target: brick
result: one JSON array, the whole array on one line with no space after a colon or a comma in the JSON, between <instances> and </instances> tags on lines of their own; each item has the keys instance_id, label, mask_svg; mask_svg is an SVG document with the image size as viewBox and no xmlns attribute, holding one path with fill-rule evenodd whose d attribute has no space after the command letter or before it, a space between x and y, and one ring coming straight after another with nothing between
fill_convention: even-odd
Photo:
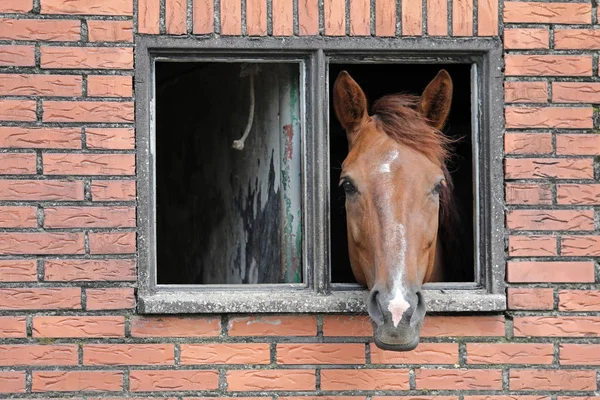
<instances>
[{"instance_id":1,"label":"brick","mask_svg":"<svg viewBox=\"0 0 600 400\"><path fill-rule=\"evenodd\" d=\"M251 364L270 364L270 345L267 343L222 343L220 344L181 344L181 352L180 361L182 365L206 364L210 365L225 364L240 364L244 365Z\"/></svg>"},{"instance_id":2,"label":"brick","mask_svg":"<svg viewBox=\"0 0 600 400\"><path fill-rule=\"evenodd\" d=\"M118 316L33 316L33 337L64 338L96 338L123 337L125 322L124 317Z\"/></svg>"},{"instance_id":3,"label":"brick","mask_svg":"<svg viewBox=\"0 0 600 400\"><path fill-rule=\"evenodd\" d=\"M509 384L510 390L545 390L552 391L585 390L596 390L596 372L589 370L542 370L528 369L524 370L510 369Z\"/></svg>"},{"instance_id":4,"label":"brick","mask_svg":"<svg viewBox=\"0 0 600 400\"><path fill-rule=\"evenodd\" d=\"M31 100L20 100L0 99L0 121L18 121L29 122L36 121L37 118L36 113L36 102Z\"/></svg>"},{"instance_id":5,"label":"brick","mask_svg":"<svg viewBox=\"0 0 600 400\"><path fill-rule=\"evenodd\" d=\"M431 36L448 36L448 2L444 0L427 0L427 33ZM492 2L497 0L491 0Z\"/></svg>"},{"instance_id":6,"label":"brick","mask_svg":"<svg viewBox=\"0 0 600 400\"><path fill-rule=\"evenodd\" d=\"M32 392L76 392L99 391L122 391L123 372L113 371L34 371L32 374Z\"/></svg>"},{"instance_id":7,"label":"brick","mask_svg":"<svg viewBox=\"0 0 600 400\"><path fill-rule=\"evenodd\" d=\"M318 396L320 400L366 400L366 396ZM278 396L278 400L314 400L314 396ZM385 396L386 399L392 400L398 400L399 397ZM447 398L449 399L438 398L438 400L459 400L457 399ZM415 400L426 400L420 397ZM371 398L374 400L378 397L374 396ZM250 399L251 400L259 400L258 398ZM385 399L379 398L379 400L385 400ZM234 398L239 400L239 397ZM225 398L220 400L226 400Z\"/></svg>"},{"instance_id":8,"label":"brick","mask_svg":"<svg viewBox=\"0 0 600 400\"><path fill-rule=\"evenodd\" d=\"M0 200L7 201L16 201L20 200L27 201L72 201L83 200L83 181L53 180L14 180L0 179Z\"/></svg>"},{"instance_id":9,"label":"brick","mask_svg":"<svg viewBox=\"0 0 600 400\"><path fill-rule=\"evenodd\" d=\"M83 344L83 365L163 365L174 364L174 344Z\"/></svg>"},{"instance_id":10,"label":"brick","mask_svg":"<svg viewBox=\"0 0 600 400\"><path fill-rule=\"evenodd\" d=\"M30 41L34 40L47 41L79 41L81 37L80 30L81 23L76 20L51 20L29 19L18 19L0 18L0 40L26 40Z\"/></svg>"},{"instance_id":11,"label":"brick","mask_svg":"<svg viewBox=\"0 0 600 400\"><path fill-rule=\"evenodd\" d=\"M506 133L504 137L505 141L505 154L547 154L551 153L553 149L552 140L552 135L549 133Z\"/></svg>"},{"instance_id":12,"label":"brick","mask_svg":"<svg viewBox=\"0 0 600 400\"><path fill-rule=\"evenodd\" d=\"M4 174L8 175L13 174L36 174L36 153L0 153L0 174ZM0 215L0 220L3 218Z\"/></svg>"},{"instance_id":13,"label":"brick","mask_svg":"<svg viewBox=\"0 0 600 400\"><path fill-rule=\"evenodd\" d=\"M60 75L37 75L15 74L0 74L0 95L20 96L81 96L82 90L82 79L80 76Z\"/></svg>"},{"instance_id":14,"label":"brick","mask_svg":"<svg viewBox=\"0 0 600 400\"><path fill-rule=\"evenodd\" d=\"M0 393L25 393L25 371L17 372L0 371Z\"/></svg>"},{"instance_id":15,"label":"brick","mask_svg":"<svg viewBox=\"0 0 600 400\"><path fill-rule=\"evenodd\" d=\"M423 26L422 4L417 0L406 0L402 2L402 36L421 36L423 31ZM389 27L387 31L387 36L394 36L395 30L395 19L390 21L387 25ZM395 16L395 2L391 1L387 3L386 12ZM375 4L379 4L378 0Z\"/></svg>"},{"instance_id":16,"label":"brick","mask_svg":"<svg viewBox=\"0 0 600 400\"><path fill-rule=\"evenodd\" d=\"M138 0L138 32L148 34L159 34L160 10L160 0ZM205 19L210 19L208 16L212 17L213 13L211 8L210 14L202 14L195 12L199 10L194 7L194 18L197 19L200 15L206 15ZM195 31L194 33L200 33Z\"/></svg>"},{"instance_id":17,"label":"brick","mask_svg":"<svg viewBox=\"0 0 600 400\"><path fill-rule=\"evenodd\" d=\"M594 29L555 29L554 46L557 49L572 49L595 50L600 49L600 32Z\"/></svg>"},{"instance_id":18,"label":"brick","mask_svg":"<svg viewBox=\"0 0 600 400\"><path fill-rule=\"evenodd\" d=\"M409 381L408 370L404 369L363 369L359 370L355 369L351 370L339 369L321 369L321 390L409 390Z\"/></svg>"},{"instance_id":19,"label":"brick","mask_svg":"<svg viewBox=\"0 0 600 400\"><path fill-rule=\"evenodd\" d=\"M366 316L356 316L334 315L325 315L323 318L323 336L335 336L346 337L357 336L368 337L373 335L372 325L370 319Z\"/></svg>"},{"instance_id":20,"label":"brick","mask_svg":"<svg viewBox=\"0 0 600 400\"><path fill-rule=\"evenodd\" d=\"M88 77L88 96L93 97L132 97L132 76L105 75L92 75Z\"/></svg>"},{"instance_id":21,"label":"brick","mask_svg":"<svg viewBox=\"0 0 600 400\"><path fill-rule=\"evenodd\" d=\"M416 390L422 390L424 389L433 390L498 390L502 388L502 371L491 369L480 370L466 369L420 369L415 371L416 383Z\"/></svg>"},{"instance_id":22,"label":"brick","mask_svg":"<svg viewBox=\"0 0 600 400\"><path fill-rule=\"evenodd\" d=\"M132 201L136 199L136 190L135 181L131 180L93 180L91 184L92 201Z\"/></svg>"},{"instance_id":23,"label":"brick","mask_svg":"<svg viewBox=\"0 0 600 400\"><path fill-rule=\"evenodd\" d=\"M549 343L468 343L466 348L468 364L552 364L554 356L554 349L553 344Z\"/></svg>"},{"instance_id":24,"label":"brick","mask_svg":"<svg viewBox=\"0 0 600 400\"><path fill-rule=\"evenodd\" d=\"M474 337L499 336L504 336L504 318L501 316L426 316L421 332L421 337L442 337L446 336L465 337L469 336Z\"/></svg>"},{"instance_id":25,"label":"brick","mask_svg":"<svg viewBox=\"0 0 600 400\"><path fill-rule=\"evenodd\" d=\"M215 337L219 335L221 331L220 318L208 317L185 318L183 317L132 317L131 322L131 337Z\"/></svg>"},{"instance_id":26,"label":"brick","mask_svg":"<svg viewBox=\"0 0 600 400\"><path fill-rule=\"evenodd\" d=\"M600 184L562 184L557 186L557 196L558 204L583 205L596 205L600 204Z\"/></svg>"},{"instance_id":27,"label":"brick","mask_svg":"<svg viewBox=\"0 0 600 400\"><path fill-rule=\"evenodd\" d=\"M478 3L478 36L498 36L498 0L486 0Z\"/></svg>"},{"instance_id":28,"label":"brick","mask_svg":"<svg viewBox=\"0 0 600 400\"><path fill-rule=\"evenodd\" d=\"M552 101L555 103L600 103L600 83L586 82L553 82L552 87Z\"/></svg>"},{"instance_id":29,"label":"brick","mask_svg":"<svg viewBox=\"0 0 600 400\"><path fill-rule=\"evenodd\" d=\"M131 0L107 0L100 2L93 0L71 0L67 1L61 0L41 0L41 13L52 14L77 14L100 15L107 15L111 16L120 15L133 15L133 5Z\"/></svg>"},{"instance_id":30,"label":"brick","mask_svg":"<svg viewBox=\"0 0 600 400\"><path fill-rule=\"evenodd\" d=\"M516 29L510 28L504 29L504 49L522 49L526 50L537 49L549 49L549 29L523 28Z\"/></svg>"},{"instance_id":31,"label":"brick","mask_svg":"<svg viewBox=\"0 0 600 400\"><path fill-rule=\"evenodd\" d=\"M259 317L234 317L229 320L228 330L230 336L316 336L316 318L313 316L263 316Z\"/></svg>"},{"instance_id":32,"label":"brick","mask_svg":"<svg viewBox=\"0 0 600 400\"><path fill-rule=\"evenodd\" d=\"M37 281L37 264L35 260L0 260L0 282L33 282Z\"/></svg>"},{"instance_id":33,"label":"brick","mask_svg":"<svg viewBox=\"0 0 600 400\"><path fill-rule=\"evenodd\" d=\"M0 310L40 310L81 309L81 290L78 288L0 288Z\"/></svg>"},{"instance_id":34,"label":"brick","mask_svg":"<svg viewBox=\"0 0 600 400\"><path fill-rule=\"evenodd\" d=\"M13 206L0 206L0 228L32 228L37 227L37 207ZM1 164L2 157L0 157L0 162Z\"/></svg>"},{"instance_id":35,"label":"brick","mask_svg":"<svg viewBox=\"0 0 600 400\"><path fill-rule=\"evenodd\" d=\"M81 148L81 130L77 128L35 128L13 127L0 127L0 148L36 148L59 149L77 149Z\"/></svg>"},{"instance_id":36,"label":"brick","mask_svg":"<svg viewBox=\"0 0 600 400\"><path fill-rule=\"evenodd\" d=\"M193 0L193 34L206 34L213 33L214 29L214 0ZM152 24L148 24L150 29L147 30L156 30L156 32L145 32L148 33L158 33L158 0L143 0L139 2L148 4L152 3ZM265 32L266 30L266 12L265 14Z\"/></svg>"},{"instance_id":37,"label":"brick","mask_svg":"<svg viewBox=\"0 0 600 400\"><path fill-rule=\"evenodd\" d=\"M392 0L380 0L375 2L375 32L376 36L383 37L383 36L392 37L396 36L396 3ZM418 7L415 0L406 0L401 3L402 11L402 34L406 36L422 36L422 7Z\"/></svg>"},{"instance_id":38,"label":"brick","mask_svg":"<svg viewBox=\"0 0 600 400\"><path fill-rule=\"evenodd\" d=\"M0 338L23 338L27 337L26 326L26 317L6 316L0 316Z\"/></svg>"},{"instance_id":39,"label":"brick","mask_svg":"<svg viewBox=\"0 0 600 400\"><path fill-rule=\"evenodd\" d=\"M135 253L136 249L136 236L135 232L113 232L107 233L103 232L95 233L89 232L89 238L90 254L128 254Z\"/></svg>"},{"instance_id":40,"label":"brick","mask_svg":"<svg viewBox=\"0 0 600 400\"><path fill-rule=\"evenodd\" d=\"M600 345L596 344L560 344L559 359L561 365L600 365Z\"/></svg>"},{"instance_id":41,"label":"brick","mask_svg":"<svg viewBox=\"0 0 600 400\"><path fill-rule=\"evenodd\" d=\"M511 23L529 23L552 24L591 24L591 4L587 3L551 2L526 2L508 1L504 3L504 22Z\"/></svg>"},{"instance_id":42,"label":"brick","mask_svg":"<svg viewBox=\"0 0 600 400\"><path fill-rule=\"evenodd\" d=\"M594 229L594 214L593 210L512 210L507 212L506 223L508 229L517 230L569 230L582 231Z\"/></svg>"},{"instance_id":43,"label":"brick","mask_svg":"<svg viewBox=\"0 0 600 400\"><path fill-rule=\"evenodd\" d=\"M112 288L94 289L90 288L86 290L86 309L90 311L110 310L131 309L135 307L135 297L133 288Z\"/></svg>"},{"instance_id":44,"label":"brick","mask_svg":"<svg viewBox=\"0 0 600 400\"><path fill-rule=\"evenodd\" d=\"M132 227L136 227L136 211L135 207L129 207L112 206L108 207L49 207L44 209L44 226L50 228L74 228L78 227L91 228L105 228Z\"/></svg>"},{"instance_id":45,"label":"brick","mask_svg":"<svg viewBox=\"0 0 600 400\"><path fill-rule=\"evenodd\" d=\"M35 59L34 46L20 46L4 45L0 45L0 67L11 67L22 66L24 67L35 66Z\"/></svg>"},{"instance_id":46,"label":"brick","mask_svg":"<svg viewBox=\"0 0 600 400\"><path fill-rule=\"evenodd\" d=\"M350 26L350 36L370 36L371 28L370 9L371 5L369 0L350 0L350 18L349 22Z\"/></svg>"},{"instance_id":47,"label":"brick","mask_svg":"<svg viewBox=\"0 0 600 400\"><path fill-rule=\"evenodd\" d=\"M232 35L237 36L241 35L241 2L234 0L221 0L220 4L221 6L220 12L221 20L221 35Z\"/></svg>"},{"instance_id":48,"label":"brick","mask_svg":"<svg viewBox=\"0 0 600 400\"><path fill-rule=\"evenodd\" d=\"M508 308L512 310L552 310L554 306L553 289L549 288L508 288Z\"/></svg>"},{"instance_id":49,"label":"brick","mask_svg":"<svg viewBox=\"0 0 600 400\"><path fill-rule=\"evenodd\" d=\"M271 391L275 390L288 391L314 391L316 388L316 380L315 371L311 369L288 369L284 370L228 370L226 373L228 391Z\"/></svg>"},{"instance_id":50,"label":"brick","mask_svg":"<svg viewBox=\"0 0 600 400\"><path fill-rule=\"evenodd\" d=\"M132 370L130 373L130 390L134 392L161 391L181 391L204 390L213 390L218 388L218 372L207 370Z\"/></svg>"},{"instance_id":51,"label":"brick","mask_svg":"<svg viewBox=\"0 0 600 400\"><path fill-rule=\"evenodd\" d=\"M514 107L510 106L505 108L506 128L551 128L574 129L584 129L593 127L593 109L589 107Z\"/></svg>"},{"instance_id":52,"label":"brick","mask_svg":"<svg viewBox=\"0 0 600 400\"><path fill-rule=\"evenodd\" d=\"M373 344L370 345L371 363L374 364L458 364L458 345L455 343L420 343L417 348L411 351L405 352L386 351L380 349Z\"/></svg>"},{"instance_id":53,"label":"brick","mask_svg":"<svg viewBox=\"0 0 600 400\"><path fill-rule=\"evenodd\" d=\"M452 15L453 21L453 36L473 36L473 0L452 0L453 8L452 6L453 11Z\"/></svg>"},{"instance_id":54,"label":"brick","mask_svg":"<svg viewBox=\"0 0 600 400\"><path fill-rule=\"evenodd\" d=\"M600 336L600 317L568 316L532 316L528 317L514 317L514 335L518 337L526 336L539 337L596 337Z\"/></svg>"},{"instance_id":55,"label":"brick","mask_svg":"<svg viewBox=\"0 0 600 400\"><path fill-rule=\"evenodd\" d=\"M510 260L507 264L507 279L509 282L530 283L561 283L576 282L580 283L589 282L594 282L594 263L586 261L578 262L550 261L546 262L530 261L515 262Z\"/></svg>"},{"instance_id":56,"label":"brick","mask_svg":"<svg viewBox=\"0 0 600 400\"><path fill-rule=\"evenodd\" d=\"M179 35L187 33L186 18L187 20L187 0L166 0L165 4L165 8L166 30L168 34L175 34Z\"/></svg>"},{"instance_id":57,"label":"brick","mask_svg":"<svg viewBox=\"0 0 600 400\"><path fill-rule=\"evenodd\" d=\"M600 311L600 291L596 290L559 290L559 311L580 311L584 312L593 311Z\"/></svg>"},{"instance_id":58,"label":"brick","mask_svg":"<svg viewBox=\"0 0 600 400\"><path fill-rule=\"evenodd\" d=\"M346 31L345 8L345 1L341 0L324 0L324 33L328 36L344 36Z\"/></svg>"},{"instance_id":59,"label":"brick","mask_svg":"<svg viewBox=\"0 0 600 400\"><path fill-rule=\"evenodd\" d=\"M130 128L86 128L86 144L89 149L110 149L133 150L135 146L134 130Z\"/></svg>"},{"instance_id":60,"label":"brick","mask_svg":"<svg viewBox=\"0 0 600 400\"><path fill-rule=\"evenodd\" d=\"M91 42L133 42L133 21L111 21L87 20L88 30L88 40Z\"/></svg>"},{"instance_id":61,"label":"brick","mask_svg":"<svg viewBox=\"0 0 600 400\"><path fill-rule=\"evenodd\" d=\"M294 17L293 4L292 0L272 0L272 27L274 36L293 36L293 19Z\"/></svg>"},{"instance_id":62,"label":"brick","mask_svg":"<svg viewBox=\"0 0 600 400\"><path fill-rule=\"evenodd\" d=\"M365 346L361 343L348 343L342 344L326 343L328 344L320 343L303 344L295 343L279 343L277 346L277 364L365 364Z\"/></svg>"},{"instance_id":63,"label":"brick","mask_svg":"<svg viewBox=\"0 0 600 400\"><path fill-rule=\"evenodd\" d=\"M566 256L600 256L600 236L563 236L561 239L561 255Z\"/></svg>"},{"instance_id":64,"label":"brick","mask_svg":"<svg viewBox=\"0 0 600 400\"><path fill-rule=\"evenodd\" d=\"M520 158L518 159L505 159L505 177L508 179L544 179L548 178L565 179L593 179L594 175L593 168L593 160L589 159L563 158L559 159L547 158Z\"/></svg>"},{"instance_id":65,"label":"brick","mask_svg":"<svg viewBox=\"0 0 600 400\"><path fill-rule=\"evenodd\" d=\"M498 396L490 395L485 395L473 396L465 395L463 400L551 400L550 396L530 395L496 395ZM583 400L582 398L578 400Z\"/></svg>"},{"instance_id":66,"label":"brick","mask_svg":"<svg viewBox=\"0 0 600 400\"><path fill-rule=\"evenodd\" d=\"M508 103L547 103L548 95L547 82L519 82L509 81L504 84L505 90L505 101Z\"/></svg>"},{"instance_id":67,"label":"brick","mask_svg":"<svg viewBox=\"0 0 600 400\"><path fill-rule=\"evenodd\" d=\"M109 123L132 123L134 120L134 106L132 102L94 101L43 101L43 122L86 122Z\"/></svg>"},{"instance_id":68,"label":"brick","mask_svg":"<svg viewBox=\"0 0 600 400\"><path fill-rule=\"evenodd\" d=\"M15 366L57 366L78 365L78 346L74 344L62 345L0 345L0 366L6 366L10 367Z\"/></svg>"},{"instance_id":69,"label":"brick","mask_svg":"<svg viewBox=\"0 0 600 400\"><path fill-rule=\"evenodd\" d=\"M0 254L33 254L47 255L56 254L84 254L84 237L83 233L55 233L43 232L11 233L5 232L0 234Z\"/></svg>"},{"instance_id":70,"label":"brick","mask_svg":"<svg viewBox=\"0 0 600 400\"><path fill-rule=\"evenodd\" d=\"M548 256L557 255L557 241L555 236L535 236L527 235L525 236L509 236L508 251L510 256L516 257L525 256Z\"/></svg>"},{"instance_id":71,"label":"brick","mask_svg":"<svg viewBox=\"0 0 600 400\"><path fill-rule=\"evenodd\" d=\"M592 60L591 56L551 55L511 55L505 55L505 72L507 76L592 76Z\"/></svg>"},{"instance_id":72,"label":"brick","mask_svg":"<svg viewBox=\"0 0 600 400\"><path fill-rule=\"evenodd\" d=\"M45 174L54 175L135 175L135 155L130 154L57 154L47 153L43 155L43 166Z\"/></svg>"},{"instance_id":73,"label":"brick","mask_svg":"<svg viewBox=\"0 0 600 400\"><path fill-rule=\"evenodd\" d=\"M130 47L51 47L41 46L41 67L47 69L133 69L133 49Z\"/></svg>"},{"instance_id":74,"label":"brick","mask_svg":"<svg viewBox=\"0 0 600 400\"><path fill-rule=\"evenodd\" d=\"M458 396L443 396L433 395L429 396L425 395L421 396L422 395L414 395L410 396L372 396L371 399L374 400L458 400ZM468 396L464 396L465 398ZM352 399L347 399L350 400ZM536 400L538 399L533 399Z\"/></svg>"},{"instance_id":75,"label":"brick","mask_svg":"<svg viewBox=\"0 0 600 400\"><path fill-rule=\"evenodd\" d=\"M28 228L37 227L37 207L13 206L0 206L0 228ZM7 267L18 267L18 262L16 266L11 263L10 262ZM2 269L2 263L0 260L0 275ZM2 277L0 276L0 281L2 281Z\"/></svg>"},{"instance_id":76,"label":"brick","mask_svg":"<svg viewBox=\"0 0 600 400\"><path fill-rule=\"evenodd\" d=\"M267 36L267 3L262 0L246 0L246 31L248 36ZM276 13L272 16L275 17Z\"/></svg>"},{"instance_id":77,"label":"brick","mask_svg":"<svg viewBox=\"0 0 600 400\"><path fill-rule=\"evenodd\" d=\"M552 204L553 200L552 189L550 185L546 184L533 184L511 183L506 183L506 204L543 204L547 205Z\"/></svg>"},{"instance_id":78,"label":"brick","mask_svg":"<svg viewBox=\"0 0 600 400\"><path fill-rule=\"evenodd\" d=\"M31 11L33 7L33 0L3 0L2 4L0 4L0 13L27 13Z\"/></svg>"},{"instance_id":79,"label":"brick","mask_svg":"<svg viewBox=\"0 0 600 400\"><path fill-rule=\"evenodd\" d=\"M69 282L76 281L136 281L136 264L135 260L118 259L98 260L61 260L46 260L44 267L45 272L44 279L47 281L65 281Z\"/></svg>"},{"instance_id":80,"label":"brick","mask_svg":"<svg viewBox=\"0 0 600 400\"><path fill-rule=\"evenodd\" d=\"M317 0L299 0L298 3L298 13L299 35L314 35L318 34L319 30L319 6Z\"/></svg>"},{"instance_id":81,"label":"brick","mask_svg":"<svg viewBox=\"0 0 600 400\"><path fill-rule=\"evenodd\" d=\"M557 154L562 155L596 155L600 153L600 135L596 134L579 134L575 135L567 134L560 134L556 136L556 146Z\"/></svg>"}]
</instances>

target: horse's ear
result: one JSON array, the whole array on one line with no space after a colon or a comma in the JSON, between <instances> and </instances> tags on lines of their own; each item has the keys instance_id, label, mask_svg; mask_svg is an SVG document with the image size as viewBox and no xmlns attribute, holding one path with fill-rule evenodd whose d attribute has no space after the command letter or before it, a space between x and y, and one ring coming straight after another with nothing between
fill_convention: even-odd
<instances>
[{"instance_id":1,"label":"horse's ear","mask_svg":"<svg viewBox=\"0 0 600 400\"><path fill-rule=\"evenodd\" d=\"M341 71L338 76L335 82L333 92L333 100L336 116L347 133L349 143L351 144L357 134L357 130L368 116L366 96L363 91L353 78L345 71Z\"/></svg>"},{"instance_id":2,"label":"horse's ear","mask_svg":"<svg viewBox=\"0 0 600 400\"><path fill-rule=\"evenodd\" d=\"M423 114L435 128L441 130L444 126L451 107L453 88L452 79L446 70L442 69L438 73L435 78L431 81L425 89L420 99L419 108Z\"/></svg>"}]
</instances>

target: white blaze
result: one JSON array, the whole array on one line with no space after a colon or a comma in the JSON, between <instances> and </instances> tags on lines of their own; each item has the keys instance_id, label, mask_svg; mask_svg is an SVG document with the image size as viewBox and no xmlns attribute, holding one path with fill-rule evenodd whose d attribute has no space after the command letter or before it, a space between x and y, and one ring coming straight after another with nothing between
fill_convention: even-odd
<instances>
[{"instance_id":1,"label":"white blaze","mask_svg":"<svg viewBox=\"0 0 600 400\"><path fill-rule=\"evenodd\" d=\"M393 245L399 242L400 247L397 251L397 258L394 263L397 273L397 275L394 280L392 289L395 291L395 297L389 302L388 309L392 316L392 321L395 328L399 324L405 312L410 308L410 304L405 299L402 293L402 277L405 269L407 244L406 239L405 228L402 224L398 224L394 233L393 234L393 239L390 243Z\"/></svg>"},{"instance_id":2,"label":"white blaze","mask_svg":"<svg viewBox=\"0 0 600 400\"><path fill-rule=\"evenodd\" d=\"M383 161L379 168L379 171L383 173L387 173L391 172L391 164L395 161L399 154L397 150L393 150L387 154L383 160Z\"/></svg>"}]
</instances>

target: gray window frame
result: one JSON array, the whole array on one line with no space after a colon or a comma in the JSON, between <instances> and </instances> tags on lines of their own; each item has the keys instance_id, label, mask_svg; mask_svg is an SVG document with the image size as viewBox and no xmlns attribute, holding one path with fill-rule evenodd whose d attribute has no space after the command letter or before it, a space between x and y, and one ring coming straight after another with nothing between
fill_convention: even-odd
<instances>
[{"instance_id":1,"label":"gray window frame","mask_svg":"<svg viewBox=\"0 0 600 400\"><path fill-rule=\"evenodd\" d=\"M505 272L503 161L503 132L502 43L496 38L479 38L457 39L433 38L244 38L237 37L203 38L152 36L137 36L135 59L136 137L138 180L138 312L149 314L189 313L365 313L368 292L357 285L330 284L329 279L329 198L328 81L327 66L329 62L394 63L441 63L468 62L472 64L472 75L474 166L476 181L475 221L477 270L475 283L443 284L427 284L424 288L428 312L482 312L506 310ZM158 286L155 282L156 261L155 201L153 64L156 57L171 57L188 60L259 59L268 61L295 60L303 64L305 109L302 142L303 235L304 283L291 285L178 285Z\"/></svg>"}]
</instances>

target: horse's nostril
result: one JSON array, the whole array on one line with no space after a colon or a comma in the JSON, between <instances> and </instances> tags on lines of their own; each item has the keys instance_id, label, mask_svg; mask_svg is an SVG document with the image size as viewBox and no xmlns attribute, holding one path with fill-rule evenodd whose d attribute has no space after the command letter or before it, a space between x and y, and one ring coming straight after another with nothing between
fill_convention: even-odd
<instances>
[{"instance_id":1,"label":"horse's nostril","mask_svg":"<svg viewBox=\"0 0 600 400\"><path fill-rule=\"evenodd\" d=\"M423 319L425 315L426 311L425 300L421 291L416 291L416 302L414 307L411 307L412 311L411 315L409 320L411 325L419 324Z\"/></svg>"},{"instance_id":2,"label":"horse's nostril","mask_svg":"<svg viewBox=\"0 0 600 400\"><path fill-rule=\"evenodd\" d=\"M368 311L369 315L374 322L378 325L383 325L384 323L383 313L379 301L379 292L377 289L373 289L369 295L368 302Z\"/></svg>"}]
</instances>

